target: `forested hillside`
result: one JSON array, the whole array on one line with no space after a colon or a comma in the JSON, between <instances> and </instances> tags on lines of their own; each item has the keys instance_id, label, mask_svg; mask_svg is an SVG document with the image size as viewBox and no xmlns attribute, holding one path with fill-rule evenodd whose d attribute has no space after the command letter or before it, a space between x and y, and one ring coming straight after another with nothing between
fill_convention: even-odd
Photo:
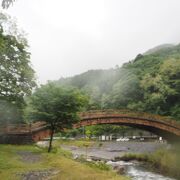
<instances>
[{"instance_id":1,"label":"forested hillside","mask_svg":"<svg viewBox=\"0 0 180 180\"><path fill-rule=\"evenodd\" d=\"M180 45L174 46L160 46L157 48L152 49L143 54L139 54L135 59L126 63L121 67L116 67L111 69L105 70L91 70L76 76L68 78L62 78L56 82L63 86L71 86L76 87L86 92L90 96L90 100L89 109L119 108L125 108L142 111L175 117L177 120L180 119Z\"/></svg>"}]
</instances>

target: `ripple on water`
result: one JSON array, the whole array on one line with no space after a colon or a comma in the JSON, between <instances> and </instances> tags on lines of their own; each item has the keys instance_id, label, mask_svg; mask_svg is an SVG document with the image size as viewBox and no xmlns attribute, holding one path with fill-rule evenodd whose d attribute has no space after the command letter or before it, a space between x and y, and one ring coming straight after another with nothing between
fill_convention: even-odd
<instances>
[{"instance_id":1,"label":"ripple on water","mask_svg":"<svg viewBox=\"0 0 180 180\"><path fill-rule=\"evenodd\" d=\"M126 170L126 175L130 177L131 177L132 180L175 180L175 179L167 177L164 176L157 173L152 172L148 171L144 168L139 165L139 163L131 162L118 161L114 162L113 161L109 161L105 164L111 165L112 167L119 166L124 166Z\"/></svg>"},{"instance_id":2,"label":"ripple on water","mask_svg":"<svg viewBox=\"0 0 180 180\"><path fill-rule=\"evenodd\" d=\"M128 166L127 169L127 175L131 177L134 180L175 180L175 179L167 177L164 176L156 173L150 172L146 170L143 168L141 168L137 166Z\"/></svg>"}]
</instances>

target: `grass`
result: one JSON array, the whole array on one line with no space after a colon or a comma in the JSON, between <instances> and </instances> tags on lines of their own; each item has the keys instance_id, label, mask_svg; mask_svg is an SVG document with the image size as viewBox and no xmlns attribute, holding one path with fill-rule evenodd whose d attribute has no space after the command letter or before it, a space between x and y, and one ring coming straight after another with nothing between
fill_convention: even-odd
<instances>
[{"instance_id":1,"label":"grass","mask_svg":"<svg viewBox=\"0 0 180 180\"><path fill-rule=\"evenodd\" d=\"M90 140L86 139L81 139L79 140L58 140L54 141L54 146L58 147L56 146L60 145L59 146L63 144L63 145L67 145L81 147L90 147L98 143L95 141Z\"/></svg>"},{"instance_id":2,"label":"grass","mask_svg":"<svg viewBox=\"0 0 180 180\"><path fill-rule=\"evenodd\" d=\"M80 157L75 160L82 163L83 163L91 167L103 170L108 171L112 170L112 167L103 162L99 161L95 162L91 161L87 161L83 156L80 156Z\"/></svg>"},{"instance_id":3,"label":"grass","mask_svg":"<svg viewBox=\"0 0 180 180\"><path fill-rule=\"evenodd\" d=\"M145 154L127 154L120 158L118 159L128 161L132 160L136 160L144 162L147 162L148 166L153 170L157 172L159 172L165 175L170 176L175 178L180 179L180 146L175 146L170 150L168 150L164 148L160 149L153 153Z\"/></svg>"},{"instance_id":4,"label":"grass","mask_svg":"<svg viewBox=\"0 0 180 180\"><path fill-rule=\"evenodd\" d=\"M32 145L21 146L11 145L0 145L0 179L13 180L19 180L20 178L20 174L34 170L38 170L55 169L59 170L59 173L54 177L51 179L64 180L125 180L128 178L121 176L117 175L115 172L104 170L96 166L90 166L87 164L75 161L71 158L71 153L68 152L60 149L56 149L51 153L47 153L46 150L37 147ZM17 152L21 152L19 151L31 152L36 153L42 156L41 160L38 162L33 163L23 162L21 158L17 153Z\"/></svg>"}]
</instances>

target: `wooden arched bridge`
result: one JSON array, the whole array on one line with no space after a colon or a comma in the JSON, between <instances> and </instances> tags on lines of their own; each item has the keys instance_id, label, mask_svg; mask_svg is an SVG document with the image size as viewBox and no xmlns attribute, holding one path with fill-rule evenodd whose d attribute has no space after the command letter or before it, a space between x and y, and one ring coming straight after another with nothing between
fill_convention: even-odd
<instances>
[{"instance_id":1,"label":"wooden arched bridge","mask_svg":"<svg viewBox=\"0 0 180 180\"><path fill-rule=\"evenodd\" d=\"M134 112L126 110L98 110L96 111L91 111L80 113L79 114L80 119L79 123L73 125L73 128L78 128L84 126L96 125L101 124L109 124L122 125L134 127L150 131L167 139L168 140L173 140L180 141L180 123L170 118L157 115L139 112ZM40 140L44 138L49 136L50 132L48 125L42 121L41 122L37 122L29 125L25 124L13 125L4 126L0 126L0 143L26 143Z\"/></svg>"},{"instance_id":2,"label":"wooden arched bridge","mask_svg":"<svg viewBox=\"0 0 180 180\"><path fill-rule=\"evenodd\" d=\"M109 124L122 125L134 127L142 129L147 130L163 137L169 140L180 140L180 124L179 122L167 117L152 114L140 112L134 112L127 110L105 110L101 111L92 111L81 113L80 114L80 122L74 125L74 128L78 128L83 126L87 126L101 124Z\"/></svg>"}]
</instances>

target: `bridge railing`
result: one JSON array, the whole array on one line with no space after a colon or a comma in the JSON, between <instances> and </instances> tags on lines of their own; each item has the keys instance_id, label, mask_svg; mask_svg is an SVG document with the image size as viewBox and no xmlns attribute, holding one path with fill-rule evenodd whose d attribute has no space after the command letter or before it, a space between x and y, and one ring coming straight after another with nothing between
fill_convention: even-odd
<instances>
[{"instance_id":1,"label":"bridge railing","mask_svg":"<svg viewBox=\"0 0 180 180\"><path fill-rule=\"evenodd\" d=\"M153 120L157 121L161 121L165 123L180 127L180 123L179 123L171 118L169 117L165 117L158 115L150 114L142 112L135 112L128 110L114 110L109 109L105 110L96 110L85 112L83 112L79 113L80 119L83 120L90 118L111 117L120 117L118 116L124 117L128 117L138 119L138 118L143 119L149 120L149 121ZM47 125L45 122L41 121L38 122L30 124L11 124L0 126L0 134L4 133L8 134L7 133L13 134L14 133L29 133L33 131L47 127Z\"/></svg>"},{"instance_id":2,"label":"bridge railing","mask_svg":"<svg viewBox=\"0 0 180 180\"><path fill-rule=\"evenodd\" d=\"M92 110L87 112L83 112L79 113L79 114L82 119L96 117L100 117L105 115L108 116L116 116L120 115L130 117L139 118L143 118L147 120L153 120L160 121L174 125L179 125L180 127L180 123L171 117L158 115L157 114L153 114L142 112L136 111L138 112L130 111L132 110L123 109L117 110L119 109L112 110L114 109L107 109L105 110Z\"/></svg>"}]
</instances>

